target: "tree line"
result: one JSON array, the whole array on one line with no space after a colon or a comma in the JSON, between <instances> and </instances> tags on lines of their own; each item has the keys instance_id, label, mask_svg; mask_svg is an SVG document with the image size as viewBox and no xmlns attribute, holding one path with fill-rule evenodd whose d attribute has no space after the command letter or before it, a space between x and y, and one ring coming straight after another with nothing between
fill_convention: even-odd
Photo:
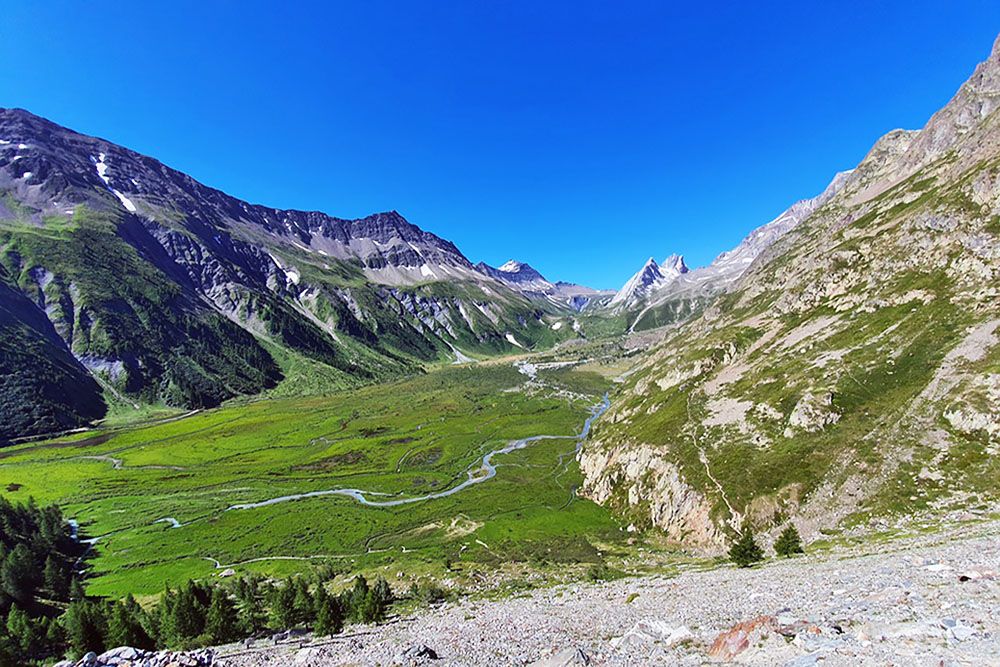
<instances>
[{"instance_id":1,"label":"tree line","mask_svg":"<svg viewBox=\"0 0 1000 667\"><path fill-rule=\"evenodd\" d=\"M62 656L78 657L90 651L98 653L120 645L146 649L185 649L231 642L297 627L323 636L340 632L347 622L376 623L385 619L396 597L387 581L381 577L371 583L362 575L355 576L352 586L339 594L330 593L330 584L339 573L328 566L310 574L274 581L255 576L231 579L212 584L192 580L176 589L167 586L154 606L146 610L131 596L116 601L88 595L80 567L88 547L79 542L73 528L56 505L40 507L32 500L24 504L13 504L0 495L0 667L19 667L43 663ZM418 599L440 599L441 590L426 584L412 588L410 595Z\"/></svg>"}]
</instances>

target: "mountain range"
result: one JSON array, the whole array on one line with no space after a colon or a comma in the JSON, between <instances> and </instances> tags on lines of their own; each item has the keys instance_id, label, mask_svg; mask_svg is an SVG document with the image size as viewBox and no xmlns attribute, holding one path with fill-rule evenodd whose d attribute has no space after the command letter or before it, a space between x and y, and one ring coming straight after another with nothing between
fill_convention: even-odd
<instances>
[{"instance_id":1,"label":"mountain range","mask_svg":"<svg viewBox=\"0 0 1000 667\"><path fill-rule=\"evenodd\" d=\"M0 348L0 439L80 426L117 406L133 408L141 404L206 407L239 395L304 385L304 390L343 387L415 372L424 364L549 346L578 332L552 324L592 297L593 291L544 281L521 285L510 271L490 272L476 267L451 243L417 227L393 211L348 221L317 212L273 209L238 200L147 157L98 138L84 136L22 110L5 109L0 112L0 301L5 313Z\"/></svg>"},{"instance_id":2,"label":"mountain range","mask_svg":"<svg viewBox=\"0 0 1000 667\"><path fill-rule=\"evenodd\" d=\"M836 458L821 445L835 437L890 437L899 421L865 431L857 424L884 410L854 388L907 378L895 401L914 410L933 382L940 388L948 351L965 338L992 341L997 247L996 205L998 58L996 49L951 102L920 131L894 130L879 140L857 168L836 174L822 194L798 202L705 267L689 269L679 254L658 263L652 258L616 293L548 279L526 263L512 260L498 267L471 263L454 244L410 223L394 210L351 220L316 212L276 209L241 201L147 157L102 139L82 135L20 109L0 111L0 440L76 428L114 412L147 406L210 407L240 395L324 392L418 372L427 365L543 349L587 335L577 315L617 322L624 333L671 325L664 344L650 352L623 384L622 397L583 458L589 495L645 522L707 542L720 539L722 524L765 506L780 513L834 478L862 459ZM752 484L736 502L717 487L731 461L752 462L731 471L735 486L759 464L762 473L788 455L809 463L807 474L772 476L767 495ZM944 383L955 391L948 413L977 423L995 404L995 390L966 376ZM918 357L925 373L895 373L893 363ZM959 431L939 410L936 423L942 442ZM973 354L981 370L994 368L994 351ZM639 504L620 495L627 488L641 489ZM899 358L898 349L928 344ZM660 471L633 478L636 469Z\"/></svg>"},{"instance_id":3,"label":"mountain range","mask_svg":"<svg viewBox=\"0 0 1000 667\"><path fill-rule=\"evenodd\" d=\"M512 260L499 267L471 263L454 244L414 225L393 210L350 221L314 211L282 210L248 203L207 186L155 160L102 139L81 135L21 109L0 111L0 275L3 318L0 439L71 429L104 416L109 408L135 409L145 404L206 408L239 395L334 389L419 371L423 364L539 349L585 334L572 314L644 310L677 291L678 279L689 274L682 257L672 256L661 266L652 262L616 293L548 279L527 264ZM691 315L703 297L670 303L672 323Z\"/></svg>"}]
</instances>

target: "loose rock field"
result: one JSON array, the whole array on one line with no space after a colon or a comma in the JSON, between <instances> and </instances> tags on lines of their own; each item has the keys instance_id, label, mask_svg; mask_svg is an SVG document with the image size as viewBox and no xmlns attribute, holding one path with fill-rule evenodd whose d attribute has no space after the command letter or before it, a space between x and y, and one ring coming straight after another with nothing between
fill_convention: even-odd
<instances>
[{"instance_id":1,"label":"loose rock field","mask_svg":"<svg viewBox=\"0 0 1000 667\"><path fill-rule=\"evenodd\" d=\"M1000 665L1000 522L979 522L953 527L947 531L862 547L840 548L822 554L768 563L749 571L729 568L687 572L673 578L657 577L625 579L598 585L563 586L501 601L462 601L378 627L354 628L331 639L222 648L216 663L229 667L429 664L442 665L700 665L708 663L831 667L835 665Z\"/></svg>"}]
</instances>

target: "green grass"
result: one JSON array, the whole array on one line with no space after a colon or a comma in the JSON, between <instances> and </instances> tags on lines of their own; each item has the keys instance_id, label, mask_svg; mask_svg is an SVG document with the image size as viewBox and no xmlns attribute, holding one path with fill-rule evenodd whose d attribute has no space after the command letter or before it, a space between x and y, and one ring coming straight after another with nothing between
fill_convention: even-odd
<instances>
[{"instance_id":1,"label":"green grass","mask_svg":"<svg viewBox=\"0 0 1000 667\"><path fill-rule=\"evenodd\" d=\"M620 528L605 510L573 494L581 479L573 454L576 440L542 440L525 449L496 457L498 476L452 496L391 508L366 507L346 497L324 496L253 509L225 511L231 505L309 491L346 487L401 496L416 496L452 487L488 452L514 439L540 434L574 435L607 384L597 375L553 371L552 391L520 392L525 377L506 364L442 369L399 382L308 398L264 400L212 410L171 421L108 429L83 436L5 448L0 465L0 487L21 484L9 497L61 503L87 536L102 536L90 565L94 594L154 594L166 584L215 574L212 557L228 565L261 558L277 559L237 565L235 569L277 575L308 568L325 559L351 571L388 569L421 575L441 571L446 558L472 569L504 561L593 563L600 560L597 544L619 541ZM172 516L186 525L176 529L155 520ZM586 398L570 400L560 388L589 393ZM110 457L124 462L117 470L109 459L87 457Z\"/></svg>"}]
</instances>

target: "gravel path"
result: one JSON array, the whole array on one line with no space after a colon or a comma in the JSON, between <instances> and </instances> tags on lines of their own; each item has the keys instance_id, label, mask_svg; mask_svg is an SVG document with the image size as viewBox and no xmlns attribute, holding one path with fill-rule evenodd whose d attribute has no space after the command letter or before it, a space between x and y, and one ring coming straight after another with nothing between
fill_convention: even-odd
<instances>
[{"instance_id":1,"label":"gravel path","mask_svg":"<svg viewBox=\"0 0 1000 667\"><path fill-rule=\"evenodd\" d=\"M542 660L545 665L585 664L570 654L580 649L594 665L700 665L708 662L799 667L845 665L1000 665L1000 521L959 526L946 532L866 547L863 554L842 549L824 554L772 562L751 571L726 568L682 574L674 578L648 577L621 580L599 585L562 586L503 601L463 601L379 627L352 628L344 635L314 643L222 650L224 667L432 664L437 665L523 665ZM440 659L412 657L422 645L432 649Z\"/></svg>"}]
</instances>

